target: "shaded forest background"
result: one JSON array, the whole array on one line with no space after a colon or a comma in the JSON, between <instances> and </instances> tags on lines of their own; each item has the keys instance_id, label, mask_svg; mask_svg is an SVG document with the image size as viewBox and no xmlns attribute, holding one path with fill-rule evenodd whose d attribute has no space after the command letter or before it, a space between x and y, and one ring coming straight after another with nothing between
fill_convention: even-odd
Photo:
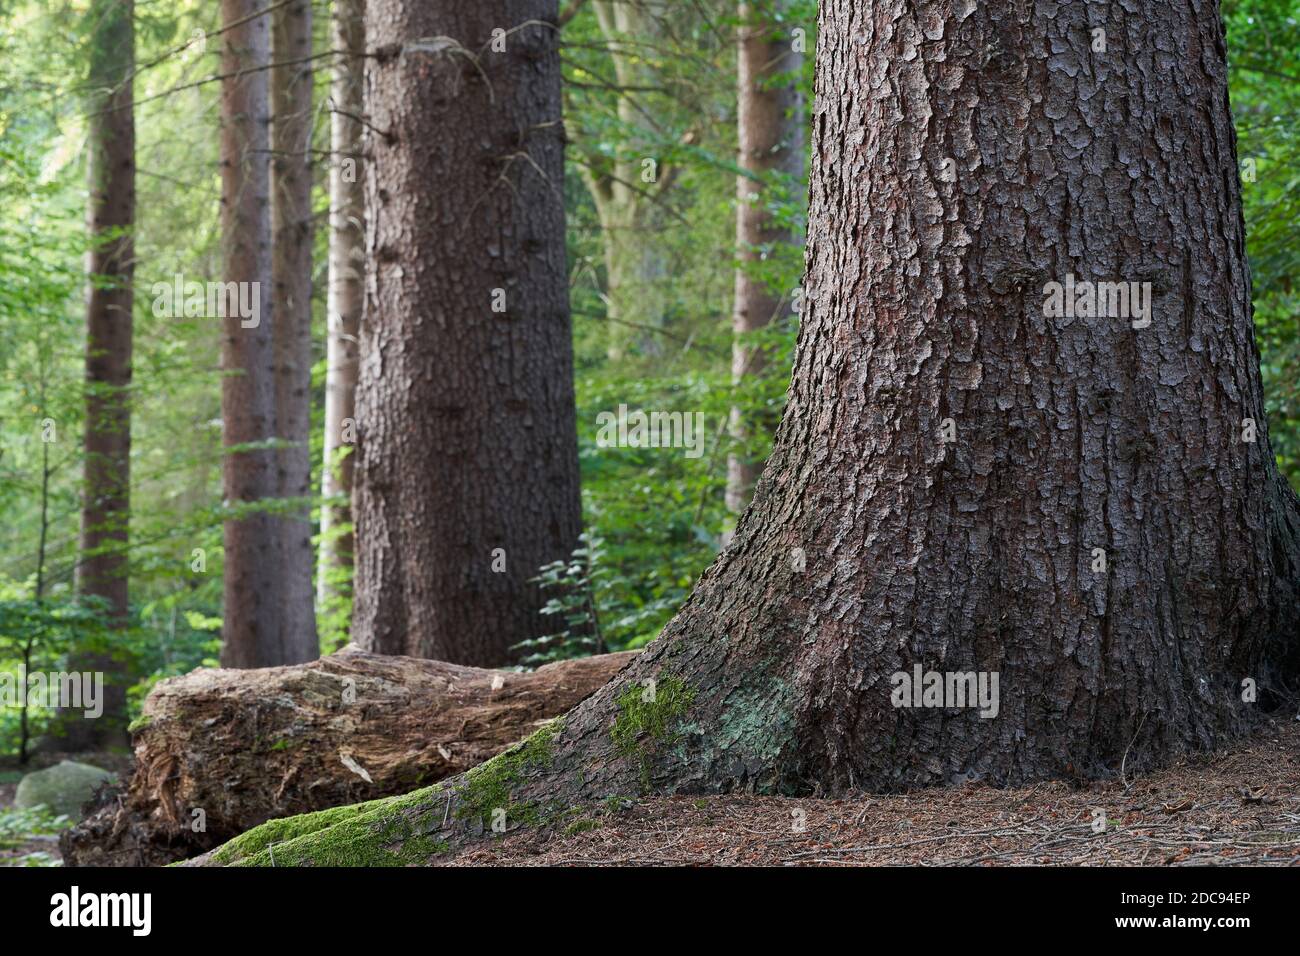
<instances>
[{"instance_id":1,"label":"shaded forest background","mask_svg":"<svg viewBox=\"0 0 1300 956\"><path fill-rule=\"evenodd\" d=\"M574 562L535 569L557 593L554 638L522 649L528 663L592 652L598 639L610 651L640 647L655 637L717 552L733 518L725 501L728 455L738 451L725 423L733 404L775 423L788 381L797 315L751 335L774 357L739 389L733 385L731 311L735 276L736 102L734 4L683 0L647 35L610 37L588 4L577 4L562 32L568 150L565 183L585 546ZM0 437L0 669L57 670L106 626L95 605L74 594L82 488L85 391L85 172L88 3L0 2ZM134 711L156 680L217 663L222 619L222 456L218 320L155 317L151 287L178 274L203 281L221 279L217 118L219 107L217 9L209 3L140 4L136 6L137 200L129 628L113 637ZM1225 0L1233 110L1238 132L1256 321L1273 448L1294 487L1300 482L1300 71L1300 4L1293 0ZM315 4L314 205L312 488L320 490L323 446L329 143L329 5ZM648 449L597 450L598 414L622 406L704 413L707 430L700 457ZM652 157L658 174L640 190L644 209L632 230L639 265L613 287L606 245L629 240L602 225L589 174L614 165L638 171ZM804 257L800 243L779 243L749 266L777 297L796 303ZM44 731L51 713L0 708L0 754L16 754ZM347 643L350 608L347 574L340 571L336 599L316 608L323 654ZM777 217L798 235L806 209L806 179L775 177L771 193ZM788 10L789 30L804 30L809 55L815 41L816 3L802 0ZM742 454L761 459L772 434L756 429ZM812 99L812 59L790 81ZM635 82L620 81L616 55L636 63Z\"/></svg>"}]
</instances>

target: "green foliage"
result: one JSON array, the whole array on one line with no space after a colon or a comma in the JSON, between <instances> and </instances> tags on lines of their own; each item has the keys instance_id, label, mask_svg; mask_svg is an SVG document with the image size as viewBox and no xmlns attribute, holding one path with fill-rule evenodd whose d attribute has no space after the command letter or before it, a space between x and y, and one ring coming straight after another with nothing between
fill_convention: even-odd
<instances>
[{"instance_id":1,"label":"green foliage","mask_svg":"<svg viewBox=\"0 0 1300 956\"><path fill-rule=\"evenodd\" d=\"M731 522L724 500L728 454L736 452L762 461L771 445L771 429L756 429L745 447L738 447L725 426L734 405L748 419L774 425L784 404L797 325L780 322L750 337L770 355L761 374L732 383L731 301L737 258L733 255L737 190L734 51L735 7L676 7L658 30L607 37L589 6L565 28L566 121L572 142L567 194L579 433L585 523L590 535L603 544L593 589L602 638L610 650L637 648L652 640L686 598L700 572L712 561ZM605 353L610 337L606 241L593 193L592 176L624 166L635 171L647 156L656 159L661 176L653 191L644 220L633 241L652 261L650 275L635 289L636 323L625 358L614 362ZM599 448L597 415L619 408L704 413L706 439L702 457L689 459L680 449ZM778 296L788 300L799 285L803 263L800 243L777 243L748 268ZM765 196L777 218L798 234L805 214L806 176L797 180L775 178ZM804 28L809 52L815 39L816 4L805 0L791 5L778 32ZM623 68L652 78L630 90L616 91L614 47L632 51ZM807 56L798 80L806 101L812 100L812 56Z\"/></svg>"},{"instance_id":2,"label":"green foliage","mask_svg":"<svg viewBox=\"0 0 1300 956\"><path fill-rule=\"evenodd\" d=\"M600 826L599 822L593 819L584 817L576 820L567 825L564 832L567 837L596 829Z\"/></svg>"},{"instance_id":3,"label":"green foliage","mask_svg":"<svg viewBox=\"0 0 1300 956\"><path fill-rule=\"evenodd\" d=\"M101 655L114 663L104 674L105 685L126 679L130 718L138 717L143 699L157 680L189 671L200 665L213 666L220 642L214 635L221 621L194 611L180 611L173 600L170 614L164 615L153 601L126 622L112 622L102 599L74 595L66 585L56 586L50 595L37 601L30 582L16 582L0 578L0 672L17 681L22 673L83 671L85 657ZM21 756L32 740L44 733L57 730L53 711L41 705L24 708L0 708L0 752L8 751Z\"/></svg>"},{"instance_id":4,"label":"green foliage","mask_svg":"<svg viewBox=\"0 0 1300 956\"><path fill-rule=\"evenodd\" d=\"M71 826L72 822L67 816L52 814L44 805L31 808L21 808L9 807L0 809L0 854L18 849L31 844L34 837L55 837L63 830ZM1 855L0 866L23 867L49 867L61 865L50 851L32 851L15 856Z\"/></svg>"},{"instance_id":5,"label":"green foliage","mask_svg":"<svg viewBox=\"0 0 1300 956\"><path fill-rule=\"evenodd\" d=\"M190 669L213 655L211 628L195 631L185 619L188 610L210 619L220 614L221 528L218 332L208 320L156 318L151 311L150 285L177 272L214 276L219 262L217 206L219 179L211 122L218 92L215 84L145 103L150 95L177 85L206 64L215 68L219 48L163 59L137 76L138 208L132 451L131 618L111 635L72 619L90 606L74 597L83 470L85 225L86 35L92 24L78 4L19 2L0 8L0 322L8 334L0 356L0 513L0 587L8 606L7 631L0 634L1 667L15 667L14 641L36 626L42 635L34 648L41 669L59 669L69 650L88 652L96 642L114 654L121 668L107 679L143 684L129 695L135 702L153 679ZM174 9L136 7L137 63L148 63L190 38L195 27L213 28L212 13L195 2ZM0 751L20 748L19 715L0 710ZM191 571L194 548L208 556L205 572ZM31 732L46 730L48 714L33 711Z\"/></svg>"},{"instance_id":6,"label":"green foliage","mask_svg":"<svg viewBox=\"0 0 1300 956\"><path fill-rule=\"evenodd\" d=\"M531 666L603 652L604 644L601 635L598 611L600 580L605 576L601 564L601 541L585 533L580 536L581 543L568 561L558 560L544 565L539 575L532 579L548 597L541 613L555 620L562 628L557 632L521 642L513 647L529 652L520 663Z\"/></svg>"},{"instance_id":7,"label":"green foliage","mask_svg":"<svg viewBox=\"0 0 1300 956\"><path fill-rule=\"evenodd\" d=\"M73 599L62 593L49 600L39 600L27 596L30 588L0 578L0 680L16 690L18 699L0 707L0 745L25 762L32 739L52 728L56 713L45 700L32 700L28 692L28 675L83 669L69 658L74 652L81 655L98 654L114 657L125 666L133 655L130 642L113 640L103 603L92 598ZM105 673L105 684L115 679L115 673Z\"/></svg>"},{"instance_id":8,"label":"green foliage","mask_svg":"<svg viewBox=\"0 0 1300 956\"><path fill-rule=\"evenodd\" d=\"M1300 488L1300 284L1300 102L1300 3L1295 0L1224 0L1223 11L1227 29L1231 100L1238 136L1238 154L1242 168L1242 196L1247 229L1247 249L1251 265L1256 332L1260 352L1270 440L1280 466L1294 487Z\"/></svg>"},{"instance_id":9,"label":"green foliage","mask_svg":"<svg viewBox=\"0 0 1300 956\"><path fill-rule=\"evenodd\" d=\"M324 570L329 586L328 595L323 605L317 607L317 625L323 653L330 653L341 648L349 642L353 600L352 594L353 568L349 565L332 566ZM318 546L327 539L334 545L353 534L353 526L351 521L333 524L327 532L317 536L315 540Z\"/></svg>"}]
</instances>

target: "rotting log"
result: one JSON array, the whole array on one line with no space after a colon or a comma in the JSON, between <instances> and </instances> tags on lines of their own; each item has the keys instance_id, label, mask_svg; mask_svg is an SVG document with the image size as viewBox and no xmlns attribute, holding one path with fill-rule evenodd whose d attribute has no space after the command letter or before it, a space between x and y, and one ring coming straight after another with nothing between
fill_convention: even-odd
<instances>
[{"instance_id":1,"label":"rotting log","mask_svg":"<svg viewBox=\"0 0 1300 956\"><path fill-rule=\"evenodd\" d=\"M268 820L403 793L473 767L533 732L543 722L566 711L607 682L637 654L629 652L558 662L527 673L474 668L408 657L375 655L350 646L333 655L302 665L249 670L203 669L159 683L146 700L141 718L134 726L134 772L123 786L102 790L83 822L65 833L61 842L66 866L159 866L200 853Z\"/></svg>"}]
</instances>

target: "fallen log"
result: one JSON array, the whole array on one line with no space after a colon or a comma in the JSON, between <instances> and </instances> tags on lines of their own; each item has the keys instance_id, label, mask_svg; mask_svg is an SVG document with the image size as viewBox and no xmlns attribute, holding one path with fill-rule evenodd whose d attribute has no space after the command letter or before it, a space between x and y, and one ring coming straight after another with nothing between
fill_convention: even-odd
<instances>
[{"instance_id":1,"label":"fallen log","mask_svg":"<svg viewBox=\"0 0 1300 956\"><path fill-rule=\"evenodd\" d=\"M545 720L564 713L608 681L636 655L630 652L557 662L526 673L482 669L407 657L375 655L350 647L305 665L250 670L204 669L159 683L149 695L133 731L134 769L127 783L101 790L84 821L64 833L61 846L67 866L159 866L201 853L267 820L403 793L473 767L533 732Z\"/></svg>"}]
</instances>

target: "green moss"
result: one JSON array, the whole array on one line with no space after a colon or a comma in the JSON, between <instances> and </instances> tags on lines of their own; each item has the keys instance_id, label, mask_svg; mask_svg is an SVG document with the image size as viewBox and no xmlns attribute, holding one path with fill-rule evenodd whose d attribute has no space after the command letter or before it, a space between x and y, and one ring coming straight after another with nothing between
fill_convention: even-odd
<instances>
[{"instance_id":1,"label":"green moss","mask_svg":"<svg viewBox=\"0 0 1300 956\"><path fill-rule=\"evenodd\" d=\"M693 691L679 678L668 676L656 682L653 696L647 701L646 689L639 685L630 686L617 700L620 711L612 730L612 736L619 753L629 757L645 747L644 737L654 744L668 743L675 735L675 725L685 714L694 696Z\"/></svg>"},{"instance_id":2,"label":"green moss","mask_svg":"<svg viewBox=\"0 0 1300 956\"><path fill-rule=\"evenodd\" d=\"M273 751L278 751L287 750L292 746L291 742L285 739L282 739L275 742L270 749Z\"/></svg>"},{"instance_id":3,"label":"green moss","mask_svg":"<svg viewBox=\"0 0 1300 956\"><path fill-rule=\"evenodd\" d=\"M459 820L478 818L486 828L491 825L493 811L500 808L506 811L507 826L512 821L532 826L542 821L541 809L530 802L512 804L512 791L526 774L533 770L548 767L552 761L554 739L563 729L563 718L558 718L545 725L528 738L466 773L463 786L457 792L458 804L454 815Z\"/></svg>"},{"instance_id":4,"label":"green moss","mask_svg":"<svg viewBox=\"0 0 1300 956\"><path fill-rule=\"evenodd\" d=\"M129 733L133 734L143 730L149 726L154 721L151 715L142 714L130 723L127 728Z\"/></svg>"},{"instance_id":5,"label":"green moss","mask_svg":"<svg viewBox=\"0 0 1300 956\"><path fill-rule=\"evenodd\" d=\"M445 844L419 832L417 822L421 813L427 810L440 786L434 786L407 794L270 821L232 840L213 853L213 862L224 865L255 866L399 866L426 862L429 857L447 849Z\"/></svg>"},{"instance_id":6,"label":"green moss","mask_svg":"<svg viewBox=\"0 0 1300 956\"><path fill-rule=\"evenodd\" d=\"M667 676L656 681L654 695L647 701L646 687L632 685L616 699L620 712L610 733L619 755L640 760L642 784L649 787L649 758L661 748L674 742L678 736L678 725L693 701L694 693L682 680L673 676Z\"/></svg>"},{"instance_id":7,"label":"green moss","mask_svg":"<svg viewBox=\"0 0 1300 956\"><path fill-rule=\"evenodd\" d=\"M602 806L603 810L606 815L613 815L617 813L632 809L635 805L635 801L617 794L611 794L602 800Z\"/></svg>"},{"instance_id":8,"label":"green moss","mask_svg":"<svg viewBox=\"0 0 1300 956\"><path fill-rule=\"evenodd\" d=\"M333 808L295 816L271 820L230 840L213 852L212 862L228 865L253 856L272 844L286 842L307 834L329 827L387 802L387 798L363 803Z\"/></svg>"},{"instance_id":9,"label":"green moss","mask_svg":"<svg viewBox=\"0 0 1300 956\"><path fill-rule=\"evenodd\" d=\"M565 829L565 835L570 836L596 829L600 825L596 820L589 818L584 818L571 822Z\"/></svg>"},{"instance_id":10,"label":"green moss","mask_svg":"<svg viewBox=\"0 0 1300 956\"><path fill-rule=\"evenodd\" d=\"M404 795L268 822L220 847L213 855L213 863L241 866L346 866L379 867L421 865L449 849L449 843L433 835L444 826L447 796L441 784ZM553 741L564 725L558 719L544 726L526 740L468 772L455 793L457 819L477 818L490 826L492 810L503 807L511 824L546 825L562 818L563 807L527 801L512 802L515 789L528 773L552 763Z\"/></svg>"}]
</instances>

